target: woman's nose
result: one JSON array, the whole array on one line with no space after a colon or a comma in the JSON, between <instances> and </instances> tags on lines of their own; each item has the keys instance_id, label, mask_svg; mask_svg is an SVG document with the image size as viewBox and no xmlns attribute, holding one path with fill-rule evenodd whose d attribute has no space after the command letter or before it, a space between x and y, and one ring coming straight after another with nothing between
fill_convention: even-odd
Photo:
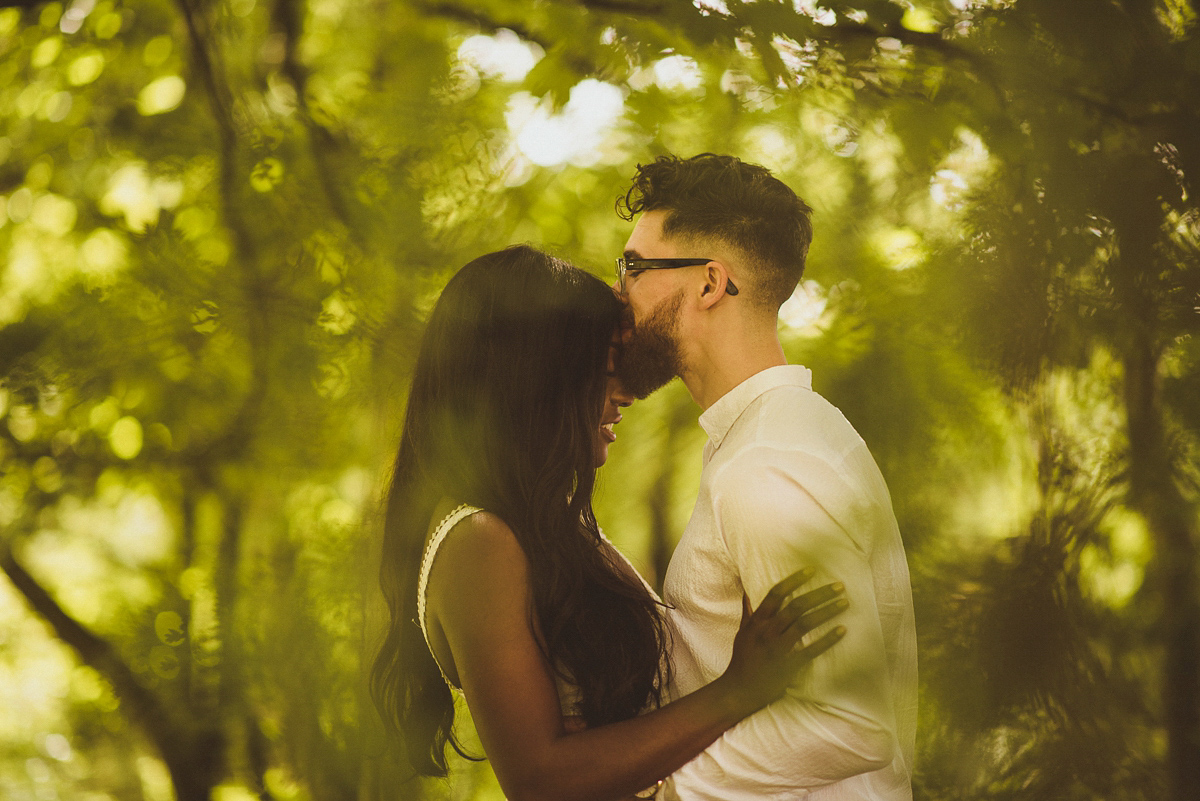
<instances>
[{"instance_id":1,"label":"woman's nose","mask_svg":"<svg viewBox=\"0 0 1200 801\"><path fill-rule=\"evenodd\" d=\"M610 397L613 404L619 407L630 407L636 398L624 389L623 385L620 380L616 378L612 378L612 391Z\"/></svg>"}]
</instances>

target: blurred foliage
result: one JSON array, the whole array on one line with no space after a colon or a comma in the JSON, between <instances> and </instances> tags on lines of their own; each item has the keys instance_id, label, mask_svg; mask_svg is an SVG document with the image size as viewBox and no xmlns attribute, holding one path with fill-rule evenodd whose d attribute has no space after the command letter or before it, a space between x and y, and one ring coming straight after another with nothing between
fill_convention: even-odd
<instances>
[{"instance_id":1,"label":"blurred foliage","mask_svg":"<svg viewBox=\"0 0 1200 801\"><path fill-rule=\"evenodd\" d=\"M518 240L542 244L605 277L629 230L611 210L635 164L661 153L729 152L770 167L814 206L817 235L804 283L782 311L784 347L859 429L884 469L907 542L918 611L922 681L916 796L928 799L1192 799L1200 786L1200 621L1196 580L1200 495L1200 209L1200 43L1195 2L1168 0L695 1L207 0L0 2L0 467L0 796L11 799L500 798L487 764L461 763L448 781L416 785L391 763L364 693L361 667L379 629L371 549L416 341L441 285L467 259ZM627 412L597 499L601 523L651 579L659 579L695 498L703 433L678 382Z\"/></svg>"}]
</instances>

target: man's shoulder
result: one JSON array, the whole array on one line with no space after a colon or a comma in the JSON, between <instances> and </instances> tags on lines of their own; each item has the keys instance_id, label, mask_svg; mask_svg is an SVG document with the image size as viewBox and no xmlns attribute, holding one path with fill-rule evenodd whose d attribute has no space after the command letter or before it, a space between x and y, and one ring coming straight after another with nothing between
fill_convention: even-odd
<instances>
[{"instance_id":1,"label":"man's shoulder","mask_svg":"<svg viewBox=\"0 0 1200 801\"><path fill-rule=\"evenodd\" d=\"M863 446L862 439L840 410L817 392L801 386L784 385L766 391L752 402L731 429L730 436L738 451L760 447L804 451L813 455L836 459L848 450Z\"/></svg>"},{"instance_id":2,"label":"man's shoulder","mask_svg":"<svg viewBox=\"0 0 1200 801\"><path fill-rule=\"evenodd\" d=\"M855 505L871 505L890 501L882 475L866 444L839 409L820 395L802 387L783 386L762 394L736 422L710 463L705 477L710 487L721 489L721 493L768 500L764 493L783 491L776 478L786 477L786 486L796 492Z\"/></svg>"}]
</instances>

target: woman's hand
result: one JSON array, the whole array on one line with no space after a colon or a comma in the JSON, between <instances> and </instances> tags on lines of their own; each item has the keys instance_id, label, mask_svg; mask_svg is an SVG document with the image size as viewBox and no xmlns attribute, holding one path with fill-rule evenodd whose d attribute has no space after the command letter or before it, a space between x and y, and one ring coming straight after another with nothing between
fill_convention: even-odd
<instances>
[{"instance_id":1,"label":"woman's hand","mask_svg":"<svg viewBox=\"0 0 1200 801\"><path fill-rule=\"evenodd\" d=\"M751 611L748 600L743 596L743 620L735 637L730 665L718 680L725 683L735 703L748 714L781 697L800 669L838 642L845 634L845 627L838 626L812 642L800 646L803 637L847 608L848 603L842 595L844 588L840 583L828 584L788 600L793 593L813 576L813 571L806 569L792 574L773 587L756 610Z\"/></svg>"}]
</instances>

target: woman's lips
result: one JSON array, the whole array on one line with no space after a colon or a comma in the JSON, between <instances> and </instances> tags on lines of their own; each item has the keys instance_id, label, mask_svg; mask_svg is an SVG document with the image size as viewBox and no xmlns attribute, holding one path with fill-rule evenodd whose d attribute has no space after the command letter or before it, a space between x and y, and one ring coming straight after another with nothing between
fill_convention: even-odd
<instances>
[{"instance_id":1,"label":"woman's lips","mask_svg":"<svg viewBox=\"0 0 1200 801\"><path fill-rule=\"evenodd\" d=\"M604 422L600 427L601 432L610 443L615 441L616 437L613 427L622 420L620 415L616 419Z\"/></svg>"}]
</instances>

